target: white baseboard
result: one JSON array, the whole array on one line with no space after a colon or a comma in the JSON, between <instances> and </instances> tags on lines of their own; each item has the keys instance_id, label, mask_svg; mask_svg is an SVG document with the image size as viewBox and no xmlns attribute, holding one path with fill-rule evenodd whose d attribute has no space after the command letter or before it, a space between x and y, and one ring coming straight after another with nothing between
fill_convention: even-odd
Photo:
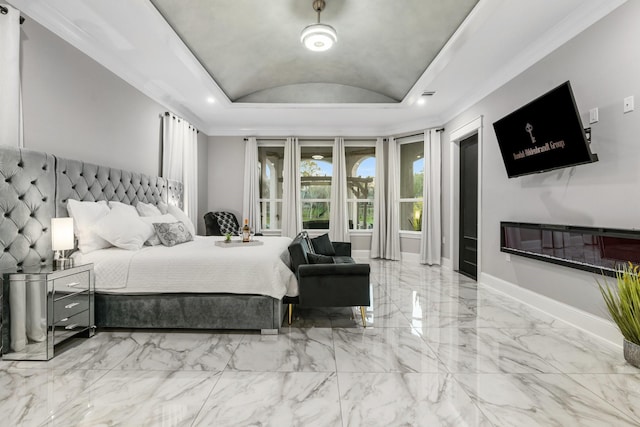
<instances>
[{"instance_id":1,"label":"white baseboard","mask_svg":"<svg viewBox=\"0 0 640 427\"><path fill-rule=\"evenodd\" d=\"M533 308L543 312L569 324L587 333L603 340L612 346L618 348L622 347L622 336L618 329L613 322L576 308L543 295L534 292L486 273L481 273L478 282L481 284L503 293Z\"/></svg>"}]
</instances>

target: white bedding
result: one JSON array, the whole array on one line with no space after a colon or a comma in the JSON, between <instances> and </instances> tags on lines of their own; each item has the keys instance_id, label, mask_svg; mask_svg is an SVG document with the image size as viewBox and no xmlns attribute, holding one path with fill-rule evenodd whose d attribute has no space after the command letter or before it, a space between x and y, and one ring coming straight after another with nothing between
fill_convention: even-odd
<instances>
[{"instance_id":1,"label":"white bedding","mask_svg":"<svg viewBox=\"0 0 640 427\"><path fill-rule=\"evenodd\" d=\"M194 241L170 247L159 246L146 246L136 252L117 248L100 249L86 254L77 252L72 256L76 264L94 263L96 290L101 292L134 294L157 293L178 293L185 292L251 294L267 295L279 299L285 295L292 296L298 295L297 282L293 273L287 265L289 256L287 248L291 241L289 237L258 237L265 245L244 247L217 247L214 242L225 238L214 236L196 236Z\"/></svg>"}]
</instances>

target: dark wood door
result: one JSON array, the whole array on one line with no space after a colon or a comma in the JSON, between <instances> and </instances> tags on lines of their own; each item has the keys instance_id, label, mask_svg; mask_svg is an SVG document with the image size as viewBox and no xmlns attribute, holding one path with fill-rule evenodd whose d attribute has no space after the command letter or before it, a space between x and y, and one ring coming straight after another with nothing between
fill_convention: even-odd
<instances>
[{"instance_id":1,"label":"dark wood door","mask_svg":"<svg viewBox=\"0 0 640 427\"><path fill-rule=\"evenodd\" d=\"M476 134L465 139L460 142L460 209L459 216L460 220L459 241L459 272L477 280L477 249L478 212L477 208L478 202L478 136Z\"/></svg>"}]
</instances>

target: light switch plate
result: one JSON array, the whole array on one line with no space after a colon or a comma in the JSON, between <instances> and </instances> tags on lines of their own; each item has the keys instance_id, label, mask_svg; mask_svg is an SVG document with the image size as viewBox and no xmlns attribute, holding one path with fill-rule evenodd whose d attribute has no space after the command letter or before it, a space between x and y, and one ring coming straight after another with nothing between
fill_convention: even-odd
<instances>
[{"instance_id":1,"label":"light switch plate","mask_svg":"<svg viewBox=\"0 0 640 427\"><path fill-rule=\"evenodd\" d=\"M624 108L623 112L626 113L630 112L634 110L634 96L631 96L624 98Z\"/></svg>"}]
</instances>

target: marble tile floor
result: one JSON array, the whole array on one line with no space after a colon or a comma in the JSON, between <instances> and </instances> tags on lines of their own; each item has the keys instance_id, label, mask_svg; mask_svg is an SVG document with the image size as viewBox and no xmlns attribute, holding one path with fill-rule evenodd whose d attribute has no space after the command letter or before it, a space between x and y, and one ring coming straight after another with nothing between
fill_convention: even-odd
<instances>
[{"instance_id":1,"label":"marble tile floor","mask_svg":"<svg viewBox=\"0 0 640 427\"><path fill-rule=\"evenodd\" d=\"M0 426L241 426L245 425L322 426L640 426L640 371L624 363L622 352L559 321L448 270L403 262L371 261L373 305L366 312L367 329L362 327L359 310L349 308L296 310L293 325L284 325L278 337L243 331L99 331L93 339L76 339L62 345L58 355L49 362L0 362Z\"/></svg>"}]
</instances>

